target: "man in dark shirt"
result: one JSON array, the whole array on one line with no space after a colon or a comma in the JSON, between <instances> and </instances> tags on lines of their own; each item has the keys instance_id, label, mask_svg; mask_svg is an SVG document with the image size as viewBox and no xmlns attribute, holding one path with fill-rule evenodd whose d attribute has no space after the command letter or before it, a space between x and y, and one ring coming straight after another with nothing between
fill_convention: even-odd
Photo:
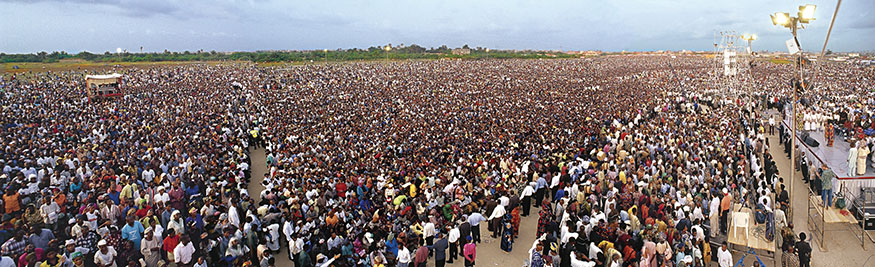
<instances>
[{"instance_id":1,"label":"man in dark shirt","mask_svg":"<svg viewBox=\"0 0 875 267\"><path fill-rule=\"evenodd\" d=\"M810 259L812 250L809 243L806 240L806 235L803 231L799 235L799 240L796 244L796 248L798 252L799 260L801 267L810 267Z\"/></svg>"},{"instance_id":2,"label":"man in dark shirt","mask_svg":"<svg viewBox=\"0 0 875 267\"><path fill-rule=\"evenodd\" d=\"M441 267L445 266L446 256L446 251L449 245L448 240L444 237L442 233L438 232L437 235L438 240L431 246L429 246L429 249L434 251L435 259L435 267Z\"/></svg>"},{"instance_id":3,"label":"man in dark shirt","mask_svg":"<svg viewBox=\"0 0 875 267\"><path fill-rule=\"evenodd\" d=\"M463 253L464 249L464 245L468 242L469 242L466 237L470 236L471 234L471 226L469 222L468 223L467 218L464 218L464 220L459 226L460 233L459 246L459 256L460 256L464 257Z\"/></svg>"}]
</instances>

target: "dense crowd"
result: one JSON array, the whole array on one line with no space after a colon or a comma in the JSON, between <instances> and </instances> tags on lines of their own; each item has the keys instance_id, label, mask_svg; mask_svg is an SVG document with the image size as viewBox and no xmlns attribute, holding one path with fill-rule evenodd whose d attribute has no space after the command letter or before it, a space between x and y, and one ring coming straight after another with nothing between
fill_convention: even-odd
<instances>
[{"instance_id":1,"label":"dense crowd","mask_svg":"<svg viewBox=\"0 0 875 267\"><path fill-rule=\"evenodd\" d=\"M712 60L697 57L619 56L572 60L427 61L268 67L249 65L194 65L124 69L124 97L102 100L86 98L81 71L4 74L0 83L2 109L2 224L0 228L0 266L274 266L276 252L286 250L296 266L423 266L432 258L436 266L459 261L470 267L478 263L477 248L490 233L503 251L526 250L530 266L707 266L713 259L723 266L732 266L732 255L725 244L712 250L711 239L726 233L735 207L755 209L757 222L771 226L773 236L789 228L783 213L790 205L764 135L769 121L760 111L785 100L762 94L717 95L709 78ZM514 244L524 216L538 217L537 238L534 244ZM267 152L267 172L253 174L249 153L258 146ZM810 254L792 252L796 235L792 230L782 235L788 255L806 263ZM247 190L252 175L264 176L264 191L251 197Z\"/></svg>"}]
</instances>

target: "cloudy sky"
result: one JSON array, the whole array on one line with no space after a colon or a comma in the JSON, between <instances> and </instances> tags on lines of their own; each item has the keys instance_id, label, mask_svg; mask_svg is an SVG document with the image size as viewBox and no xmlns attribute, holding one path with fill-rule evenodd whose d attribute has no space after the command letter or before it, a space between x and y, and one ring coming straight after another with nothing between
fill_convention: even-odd
<instances>
[{"instance_id":1,"label":"cloudy sky","mask_svg":"<svg viewBox=\"0 0 875 267\"><path fill-rule=\"evenodd\" d=\"M278 0L0 0L0 53L23 53L61 50L76 53L84 50L101 53L121 48L137 52L142 45L145 51L184 50L248 51L282 49L364 48L382 44L418 44L426 47L471 45L503 49L542 49L627 51L654 50L712 50L715 33L724 30L758 33L759 39L752 44L755 50L785 50L784 41L791 38L789 30L771 25L769 14L778 11L796 13L798 5L806 3L817 4L816 20L799 33L803 49L820 51L837 1L749 0L483 0L320 0L312 1ZM836 51L872 51L875 47L875 0L850 0L841 6L828 49Z\"/></svg>"}]
</instances>

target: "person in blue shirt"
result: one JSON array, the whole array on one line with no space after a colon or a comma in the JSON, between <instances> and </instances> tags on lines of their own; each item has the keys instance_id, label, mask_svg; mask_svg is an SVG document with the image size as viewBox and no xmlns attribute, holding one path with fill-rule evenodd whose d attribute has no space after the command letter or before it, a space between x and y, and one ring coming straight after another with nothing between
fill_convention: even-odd
<instances>
[{"instance_id":1,"label":"person in blue shirt","mask_svg":"<svg viewBox=\"0 0 875 267\"><path fill-rule=\"evenodd\" d=\"M134 215L129 215L126 219L126 224L121 230L122 234L122 238L133 242L136 249L138 251L140 250L141 242L142 237L145 230L142 224L138 221L136 219Z\"/></svg>"},{"instance_id":2,"label":"person in blue shirt","mask_svg":"<svg viewBox=\"0 0 875 267\"><path fill-rule=\"evenodd\" d=\"M488 220L479 212L475 212L468 216L468 222L470 223L471 227L471 234L475 243L479 243L481 242L480 235L480 228L479 224Z\"/></svg>"},{"instance_id":3,"label":"person in blue shirt","mask_svg":"<svg viewBox=\"0 0 875 267\"><path fill-rule=\"evenodd\" d=\"M541 203L544 197L547 185L547 181L542 174L536 181L535 196L535 203Z\"/></svg>"}]
</instances>

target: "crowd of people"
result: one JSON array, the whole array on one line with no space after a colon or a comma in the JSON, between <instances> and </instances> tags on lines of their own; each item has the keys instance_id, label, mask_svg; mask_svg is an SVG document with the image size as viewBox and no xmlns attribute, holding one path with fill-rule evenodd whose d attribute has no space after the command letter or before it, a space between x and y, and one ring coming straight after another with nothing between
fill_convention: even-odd
<instances>
[{"instance_id":1,"label":"crowd of people","mask_svg":"<svg viewBox=\"0 0 875 267\"><path fill-rule=\"evenodd\" d=\"M284 249L296 266L423 266L433 259L435 267L458 261L469 267L482 261L476 251L488 234L503 251L524 250L529 266L708 266L713 260L723 267L734 264L726 243L712 249L711 241L725 235L737 206L756 210L757 222L770 225L775 236L789 227L783 214L790 204L765 139L768 118L761 111L779 102L765 94L713 95L711 60L698 57L618 56L591 59L539 60L426 61L263 67L247 64L170 66L122 69L124 97L88 100L83 89L85 71L4 74L0 83L2 162L2 224L0 228L0 266L275 266L277 252ZM267 155L266 173L252 173L250 153L262 147ZM250 196L248 190L251 177L264 176L262 192ZM537 231L535 244L516 244L520 231ZM520 229L521 218L535 215L538 229ZM810 256L800 252L796 259L804 265ZM791 257L795 242L784 242Z\"/></svg>"}]
</instances>

